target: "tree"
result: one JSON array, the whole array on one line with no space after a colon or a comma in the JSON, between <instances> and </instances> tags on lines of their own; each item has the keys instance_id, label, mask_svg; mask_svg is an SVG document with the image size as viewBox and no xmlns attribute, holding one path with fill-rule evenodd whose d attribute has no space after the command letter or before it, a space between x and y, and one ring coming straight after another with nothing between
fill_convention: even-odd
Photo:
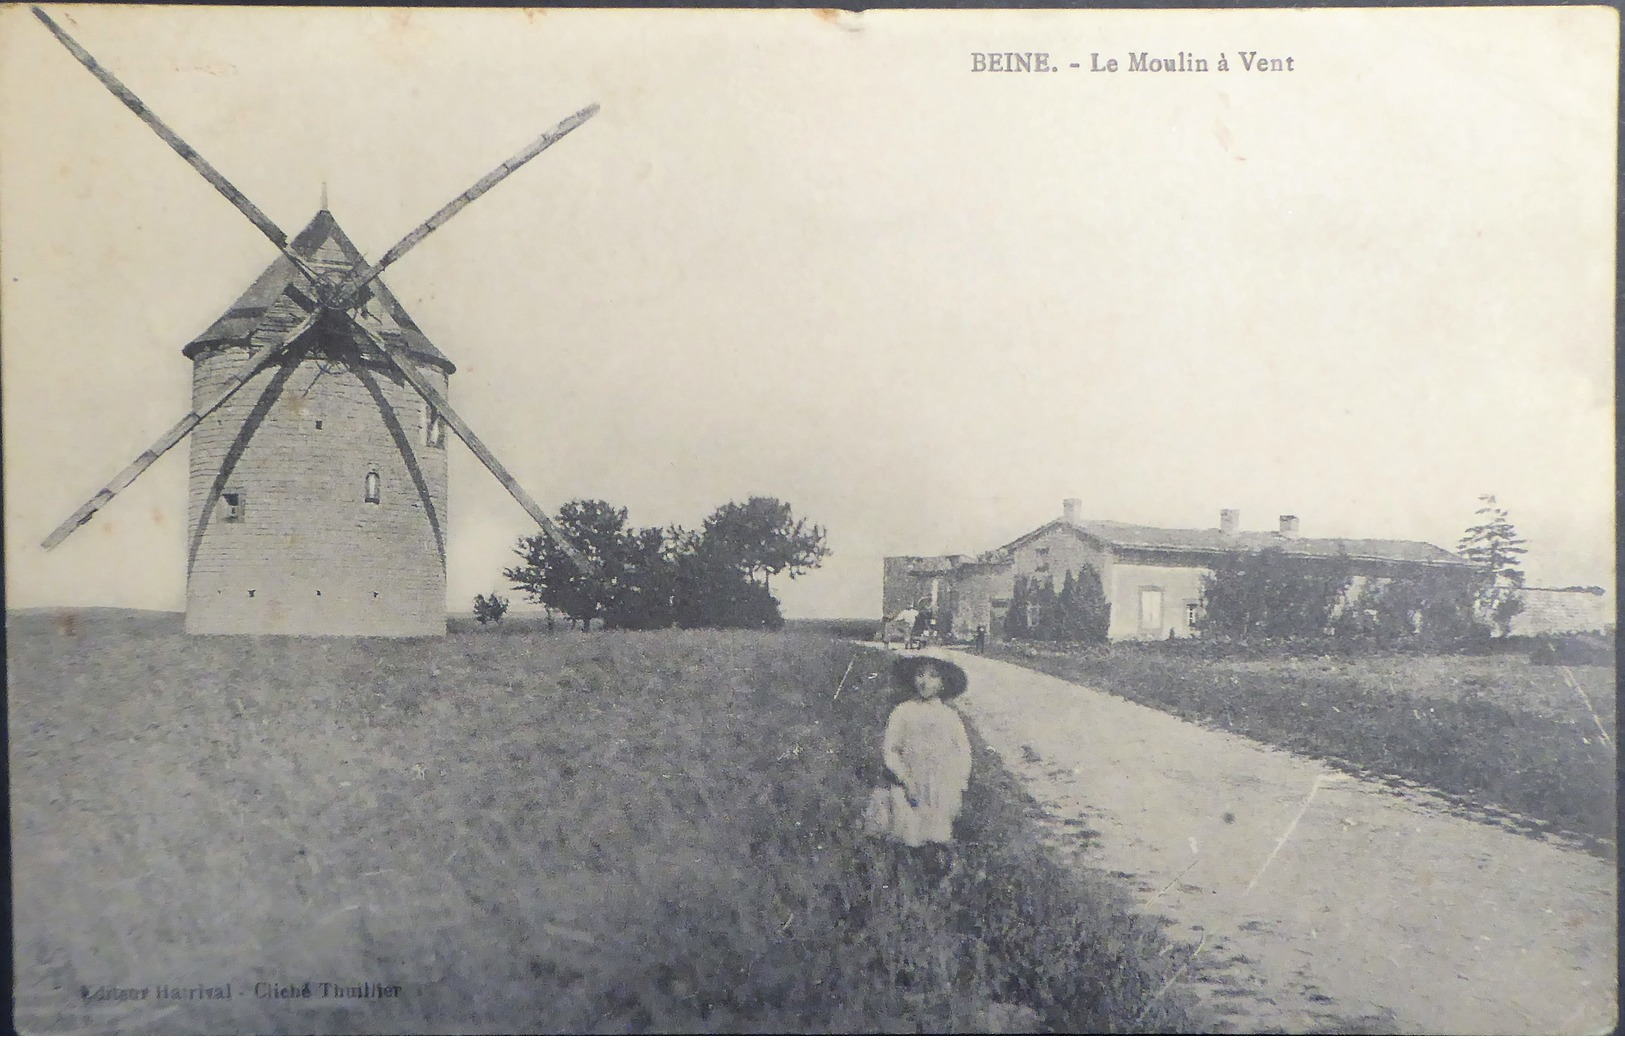
<instances>
[{"instance_id":1,"label":"tree","mask_svg":"<svg viewBox=\"0 0 1625 1040\"><path fill-rule=\"evenodd\" d=\"M547 530L519 540L516 550L524 565L505 570L503 575L531 600L555 609L586 629L600 617L608 627L645 628L670 623L672 569L667 565L666 534L659 528L628 529L627 511L600 500L577 500L562 505L557 516L558 527L592 566L590 573L579 568Z\"/></svg>"},{"instance_id":2,"label":"tree","mask_svg":"<svg viewBox=\"0 0 1625 1040\"><path fill-rule=\"evenodd\" d=\"M1075 635L1077 620L1073 610L1076 596L1076 581L1070 569L1065 572L1061 586L1056 595L1054 610L1055 614L1052 638L1056 640L1075 641Z\"/></svg>"},{"instance_id":3,"label":"tree","mask_svg":"<svg viewBox=\"0 0 1625 1040\"><path fill-rule=\"evenodd\" d=\"M1512 620L1523 608L1523 602L1517 591L1524 587L1525 576L1519 565L1520 559L1526 552L1526 540L1519 536L1507 510L1498 506L1494 494L1479 495L1480 506L1475 513L1479 520L1467 528L1457 545L1457 552L1473 565L1478 575L1476 606L1480 618L1491 624L1500 637L1508 634Z\"/></svg>"},{"instance_id":4,"label":"tree","mask_svg":"<svg viewBox=\"0 0 1625 1040\"><path fill-rule=\"evenodd\" d=\"M588 629L596 618L608 629L645 629L671 626L777 628L784 622L767 583L772 575L787 572L792 578L815 566L829 554L823 529L794 518L789 506L769 498L753 498L745 504L731 503L716 510L701 531L629 526L627 510L600 500L577 500L560 507L556 524L591 567L579 569L547 530L519 540L516 550L523 564L503 571L515 589Z\"/></svg>"},{"instance_id":5,"label":"tree","mask_svg":"<svg viewBox=\"0 0 1625 1040\"><path fill-rule=\"evenodd\" d=\"M500 624L509 606L509 601L494 590L488 596L477 594L474 600L474 614L477 621L483 626L489 623Z\"/></svg>"},{"instance_id":6,"label":"tree","mask_svg":"<svg viewBox=\"0 0 1625 1040\"><path fill-rule=\"evenodd\" d=\"M690 531L680 535L674 550L674 590L672 607L675 623L682 628L763 628L775 630L782 627L783 621L776 601L764 585L751 581L732 559L708 546L703 537Z\"/></svg>"},{"instance_id":7,"label":"tree","mask_svg":"<svg viewBox=\"0 0 1625 1040\"><path fill-rule=\"evenodd\" d=\"M717 509L704 522L701 537L708 551L720 559L730 560L753 582L759 581L770 594L772 576L786 572L792 579L816 567L831 554L822 528L795 517L789 504L770 497L754 496L743 504L731 502Z\"/></svg>"},{"instance_id":8,"label":"tree","mask_svg":"<svg viewBox=\"0 0 1625 1040\"><path fill-rule=\"evenodd\" d=\"M1201 635L1235 639L1258 638L1302 638L1322 635L1329 629L1352 582L1352 570L1347 559L1289 556L1278 549L1271 548L1257 551L1228 553L1215 562L1203 580L1203 615L1199 628Z\"/></svg>"},{"instance_id":9,"label":"tree","mask_svg":"<svg viewBox=\"0 0 1625 1040\"><path fill-rule=\"evenodd\" d=\"M1386 578L1365 578L1332 623L1338 637L1367 641L1386 649L1415 646L1431 650L1445 648L1470 636L1474 628L1476 577L1457 568L1427 567Z\"/></svg>"},{"instance_id":10,"label":"tree","mask_svg":"<svg viewBox=\"0 0 1625 1040\"><path fill-rule=\"evenodd\" d=\"M1057 638L1068 641L1098 644L1106 642L1110 619L1110 605L1106 600L1098 572L1087 563L1081 566L1076 578L1068 570L1057 604L1059 614Z\"/></svg>"},{"instance_id":11,"label":"tree","mask_svg":"<svg viewBox=\"0 0 1625 1040\"><path fill-rule=\"evenodd\" d=\"M1029 581L1028 577L1017 575L1014 580L1011 599L1004 620L1004 636L1009 639L1021 639L1030 637L1028 622L1028 591Z\"/></svg>"},{"instance_id":12,"label":"tree","mask_svg":"<svg viewBox=\"0 0 1625 1040\"><path fill-rule=\"evenodd\" d=\"M1034 581L1035 589L1031 595L1031 601L1036 607L1037 616L1032 627L1031 638L1038 640L1053 641L1058 638L1058 599L1052 575L1046 577L1042 583Z\"/></svg>"},{"instance_id":13,"label":"tree","mask_svg":"<svg viewBox=\"0 0 1625 1040\"><path fill-rule=\"evenodd\" d=\"M680 529L664 530L660 528L648 527L624 532L616 545L604 613L605 627L628 629L649 629L670 627L675 621L674 603L676 570L673 548L683 535Z\"/></svg>"}]
</instances>

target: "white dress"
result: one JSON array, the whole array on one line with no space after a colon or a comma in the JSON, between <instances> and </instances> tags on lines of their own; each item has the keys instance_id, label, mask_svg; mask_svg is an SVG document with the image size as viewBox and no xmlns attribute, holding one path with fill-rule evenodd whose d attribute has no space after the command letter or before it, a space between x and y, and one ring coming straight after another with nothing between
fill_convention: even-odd
<instances>
[{"instance_id":1,"label":"white dress","mask_svg":"<svg viewBox=\"0 0 1625 1040\"><path fill-rule=\"evenodd\" d=\"M915 699L899 704L889 716L883 742L884 763L900 781L907 798L895 798L892 826L894 838L913 847L930 842L951 843L952 822L959 812L971 769L971 755L967 734L958 712L940 701Z\"/></svg>"}]
</instances>

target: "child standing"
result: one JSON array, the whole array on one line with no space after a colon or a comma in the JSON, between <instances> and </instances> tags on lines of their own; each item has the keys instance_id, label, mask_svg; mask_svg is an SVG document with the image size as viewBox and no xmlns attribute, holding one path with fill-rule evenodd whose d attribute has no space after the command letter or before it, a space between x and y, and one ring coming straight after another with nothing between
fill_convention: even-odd
<instances>
[{"instance_id":1,"label":"child standing","mask_svg":"<svg viewBox=\"0 0 1625 1040\"><path fill-rule=\"evenodd\" d=\"M960 810L971 769L970 747L965 727L957 711L944 702L964 693L968 680L963 670L948 661L929 657L901 658L893 668L894 681L911 695L893 709L888 719L882 745L883 761L894 780L888 837L905 847L904 857L914 861L929 882L939 882L951 868L952 825Z\"/></svg>"}]
</instances>

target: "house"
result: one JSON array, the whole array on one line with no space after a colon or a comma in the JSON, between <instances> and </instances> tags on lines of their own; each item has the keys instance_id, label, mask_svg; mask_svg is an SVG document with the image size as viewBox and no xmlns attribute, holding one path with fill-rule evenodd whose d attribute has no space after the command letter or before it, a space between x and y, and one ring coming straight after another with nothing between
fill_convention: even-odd
<instances>
[{"instance_id":1,"label":"house","mask_svg":"<svg viewBox=\"0 0 1625 1040\"><path fill-rule=\"evenodd\" d=\"M1359 581L1393 577L1425 568L1470 566L1459 556L1426 542L1380 539L1300 538L1298 517L1282 515L1275 531L1241 531L1238 510L1222 509L1218 528L1172 529L1082 518L1080 499L1065 499L1062 516L996 549L979 554L887 557L883 574L883 609L887 617L910 605L948 614L954 635L964 639L984 625L993 638L1001 636L1016 578L1052 579L1059 589L1068 570L1076 575L1086 563L1098 573L1111 609L1109 640L1181 638L1193 636L1201 608L1203 578L1212 562L1225 553L1273 548L1292 558L1346 560Z\"/></svg>"},{"instance_id":2,"label":"house","mask_svg":"<svg viewBox=\"0 0 1625 1040\"><path fill-rule=\"evenodd\" d=\"M1555 588L1526 587L1517 592L1524 605L1523 610L1512 618L1509 635L1522 636L1611 632L1615 624L1615 601L1600 587L1577 587Z\"/></svg>"}]
</instances>

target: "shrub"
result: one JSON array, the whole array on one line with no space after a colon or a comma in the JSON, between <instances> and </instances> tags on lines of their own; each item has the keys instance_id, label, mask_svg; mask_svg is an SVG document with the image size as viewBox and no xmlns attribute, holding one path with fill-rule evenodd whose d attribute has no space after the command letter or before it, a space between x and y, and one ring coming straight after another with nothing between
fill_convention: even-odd
<instances>
[{"instance_id":1,"label":"shrub","mask_svg":"<svg viewBox=\"0 0 1625 1040\"><path fill-rule=\"evenodd\" d=\"M483 626L489 623L500 624L509 607L509 601L493 590L489 596L476 594L473 605L475 618Z\"/></svg>"},{"instance_id":2,"label":"shrub","mask_svg":"<svg viewBox=\"0 0 1625 1040\"><path fill-rule=\"evenodd\" d=\"M1454 646L1475 633L1475 579L1471 573L1454 569L1432 568L1409 572L1389 578L1361 580L1358 589L1332 620L1332 630L1344 641L1387 649L1416 649L1435 651Z\"/></svg>"},{"instance_id":3,"label":"shrub","mask_svg":"<svg viewBox=\"0 0 1625 1040\"><path fill-rule=\"evenodd\" d=\"M1278 549L1270 548L1256 551L1229 553L1218 559L1203 579L1203 616L1197 626L1202 636L1238 639L1309 637L1325 635L1354 577L1347 558L1313 559L1290 557Z\"/></svg>"},{"instance_id":4,"label":"shrub","mask_svg":"<svg viewBox=\"0 0 1625 1040\"><path fill-rule=\"evenodd\" d=\"M1530 637L1535 644L1530 654L1530 662L1537 665L1594 666L1615 668L1616 652L1613 642L1602 637L1589 634L1571 634L1543 637Z\"/></svg>"},{"instance_id":5,"label":"shrub","mask_svg":"<svg viewBox=\"0 0 1625 1040\"><path fill-rule=\"evenodd\" d=\"M1106 599L1098 572L1091 565L1083 564L1075 580L1071 570L1067 572L1057 606L1060 614L1057 629L1057 638L1064 641L1091 644L1102 644L1106 642L1110 621L1110 605Z\"/></svg>"},{"instance_id":6,"label":"shrub","mask_svg":"<svg viewBox=\"0 0 1625 1040\"><path fill-rule=\"evenodd\" d=\"M1029 637L1031 633L1028 622L1028 616L1030 580L1026 577L1019 575L1014 578L1011 598L1007 613L1004 619L1004 634L1007 639L1024 639Z\"/></svg>"}]
</instances>

